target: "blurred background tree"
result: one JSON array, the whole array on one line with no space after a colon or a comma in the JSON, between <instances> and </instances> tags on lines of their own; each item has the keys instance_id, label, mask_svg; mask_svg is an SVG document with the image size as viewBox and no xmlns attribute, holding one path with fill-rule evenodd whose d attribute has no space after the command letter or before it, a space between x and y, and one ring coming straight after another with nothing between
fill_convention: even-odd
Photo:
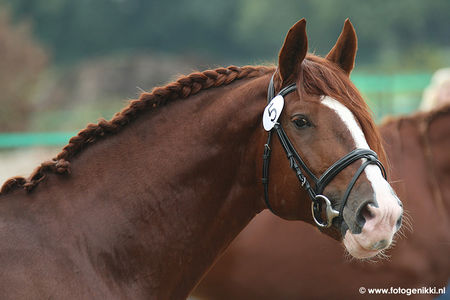
<instances>
[{"instance_id":1,"label":"blurred background tree","mask_svg":"<svg viewBox=\"0 0 450 300\"><path fill-rule=\"evenodd\" d=\"M33 33L52 51L54 61L58 63L74 62L89 57L117 53L152 51L183 55L187 53L209 57L216 62L248 63L274 59L287 29L301 17L307 17L311 50L318 49L320 54L326 53L338 35L344 20L349 17L356 27L360 43L359 64L383 69L396 67L421 68L433 68L436 61L423 58L419 61L407 59L424 48L435 49L431 54L444 56L448 63L448 52L450 44L450 0L368 0L364 1L350 0L285 0L281 2L277 0L188 0L98 0L94 1L88 0L0 0L11 8L15 20L29 20L33 25Z\"/></svg>"},{"instance_id":2,"label":"blurred background tree","mask_svg":"<svg viewBox=\"0 0 450 300\"><path fill-rule=\"evenodd\" d=\"M30 27L26 24L22 23L14 27L11 26L9 17L6 11L0 11L0 85L1 99L0 122L0 131L22 130L27 128L31 111L30 102L30 96L37 81L39 76L44 69L46 64L47 58L42 48L34 42L30 31Z\"/></svg>"},{"instance_id":3,"label":"blurred background tree","mask_svg":"<svg viewBox=\"0 0 450 300\"><path fill-rule=\"evenodd\" d=\"M435 70L450 65L450 1L446 0L319 0L208 0L95 0L0 0L0 9L4 19L0 25L2 32L11 32L10 37L17 36L17 41L35 39L41 46L31 43L11 51L15 55L29 58L10 59L1 54L1 64L21 64L21 68L9 65L1 67L11 83L6 83L22 93L13 97L17 102L12 104L6 95L2 97L2 131L26 129L17 120L28 120L28 130L71 130L82 127L86 122L95 120L100 115L107 118L124 105L123 99L135 96L140 90L135 88L149 89L172 79L180 72L188 73L194 70L231 64L241 65L274 62L288 28L302 17L306 17L310 51L323 55L327 53L336 40L345 19L349 17L355 26L359 40L359 50L353 79L373 105L378 117L387 112L407 112L414 109L420 99L422 90ZM31 96L27 97L37 75L42 69L45 60L42 47L50 58L50 65ZM8 21L4 12L10 10L14 28ZM405 72L419 74L414 77L396 76ZM26 109L31 109L34 113L27 118ZM23 29L23 22L30 25L28 31ZM10 110L21 111L22 115L14 115ZM7 116L14 121L5 121ZM33 106L27 107L30 100Z\"/></svg>"}]
</instances>

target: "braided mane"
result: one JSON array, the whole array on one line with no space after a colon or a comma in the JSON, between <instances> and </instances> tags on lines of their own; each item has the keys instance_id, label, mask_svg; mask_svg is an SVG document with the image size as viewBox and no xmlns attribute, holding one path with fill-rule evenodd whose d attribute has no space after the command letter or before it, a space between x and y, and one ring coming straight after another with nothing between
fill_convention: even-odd
<instances>
[{"instance_id":1,"label":"braided mane","mask_svg":"<svg viewBox=\"0 0 450 300\"><path fill-rule=\"evenodd\" d=\"M29 192L40 182L44 180L49 173L66 174L70 173L70 160L88 146L105 137L118 132L127 124L136 118L138 114L149 109L154 109L173 100L186 98L207 89L227 85L239 79L258 77L275 71L274 67L254 66L241 67L231 66L230 67L193 73L163 87L158 87L149 93L142 93L138 100L132 100L129 105L119 112L109 121L102 119L96 124L88 124L86 128L80 131L77 136L72 137L69 142L55 158L40 165L28 178L20 177L13 177L5 182L0 191L0 196L18 188L22 188ZM309 54L302 63L302 68L298 78L298 85L301 98L303 93L317 95L328 95L336 99L350 109L360 124L370 147L378 154L381 161L386 165L387 161L385 152L381 142L381 137L373 120L370 110L360 94L348 77L338 66L324 58Z\"/></svg>"},{"instance_id":2,"label":"braided mane","mask_svg":"<svg viewBox=\"0 0 450 300\"><path fill-rule=\"evenodd\" d=\"M11 178L4 183L0 191L1 196L13 190L22 188L29 192L40 182L46 178L48 173L66 174L70 174L70 159L82 151L82 149L106 136L119 132L123 127L136 117L140 113L149 109L156 108L173 100L187 98L200 92L207 89L227 85L237 80L247 78L257 77L274 71L274 68L262 66L247 66L241 67L231 66L226 68L221 68L194 73L180 78L176 81L169 84L163 87L156 87L149 93L142 93L138 100L132 100L129 105L119 112L109 121L102 119L96 124L91 123L84 129L79 132L77 136L72 137L69 142L56 157L49 161L44 162L37 168L33 172L28 178L20 177L15 177Z\"/></svg>"}]
</instances>

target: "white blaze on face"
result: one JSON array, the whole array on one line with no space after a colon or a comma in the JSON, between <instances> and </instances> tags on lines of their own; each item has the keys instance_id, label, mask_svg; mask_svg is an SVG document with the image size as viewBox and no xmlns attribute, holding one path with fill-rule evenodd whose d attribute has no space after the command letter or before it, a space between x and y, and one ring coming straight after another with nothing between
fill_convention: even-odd
<instances>
[{"instance_id":1,"label":"white blaze on face","mask_svg":"<svg viewBox=\"0 0 450 300\"><path fill-rule=\"evenodd\" d=\"M400 217L402 210L399 204L398 199L394 194L389 184L384 178L378 166L374 165L369 165L364 169L365 174L373 189L378 208L371 207L372 212L376 215L374 219L366 222L362 231L362 235L353 235L352 241L356 241L364 248L370 249L374 243L385 239L390 243L396 230L396 220ZM328 96L321 96L321 103L329 108L336 113L341 121L345 124L354 140L356 148L370 149L363 132L356 120L352 112L340 102ZM346 238L344 239L344 243L351 238L347 236L351 231L347 231Z\"/></svg>"}]
</instances>

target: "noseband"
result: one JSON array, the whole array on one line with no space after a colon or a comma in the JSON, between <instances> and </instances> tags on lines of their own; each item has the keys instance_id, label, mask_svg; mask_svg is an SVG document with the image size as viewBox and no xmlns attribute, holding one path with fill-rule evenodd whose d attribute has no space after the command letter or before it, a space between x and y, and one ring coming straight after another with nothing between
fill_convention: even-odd
<instances>
[{"instance_id":1,"label":"noseband","mask_svg":"<svg viewBox=\"0 0 450 300\"><path fill-rule=\"evenodd\" d=\"M313 218L317 226L322 228L326 228L331 226L334 219L338 217L343 221L343 211L350 193L357 180L366 167L371 164L377 165L381 170L385 179L386 177L386 172L383 165L378 159L377 154L372 150L359 148L352 151L331 165L318 179L306 165L295 149L282 126L277 120L274 125L268 132L268 138L264 147L263 162L263 172L262 181L264 188L264 198L266 205L272 213L276 214L269 203L268 194L269 172L269 166L271 150L270 146L273 132L275 131L287 156L291 167L295 173L301 185L307 192L312 202L311 210ZM339 211L333 208L331 202L323 193L326 186L330 183L332 179L347 167L359 159L366 159L358 169L349 183L342 199ZM297 89L295 83L283 88L276 96L284 97ZM275 92L273 79L273 75L268 88L268 106L275 97ZM322 219L322 205L325 204L325 211L326 219Z\"/></svg>"}]
</instances>

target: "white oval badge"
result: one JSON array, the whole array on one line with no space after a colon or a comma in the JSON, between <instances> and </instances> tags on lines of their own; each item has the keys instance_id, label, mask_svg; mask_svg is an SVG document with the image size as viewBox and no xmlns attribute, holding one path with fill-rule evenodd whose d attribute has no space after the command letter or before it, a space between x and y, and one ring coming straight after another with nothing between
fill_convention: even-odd
<instances>
[{"instance_id":1,"label":"white oval badge","mask_svg":"<svg viewBox=\"0 0 450 300\"><path fill-rule=\"evenodd\" d=\"M266 131L270 131L273 128L280 116L283 108L284 106L284 100L283 96L279 95L275 96L266 107L264 111L263 118L263 126Z\"/></svg>"}]
</instances>

